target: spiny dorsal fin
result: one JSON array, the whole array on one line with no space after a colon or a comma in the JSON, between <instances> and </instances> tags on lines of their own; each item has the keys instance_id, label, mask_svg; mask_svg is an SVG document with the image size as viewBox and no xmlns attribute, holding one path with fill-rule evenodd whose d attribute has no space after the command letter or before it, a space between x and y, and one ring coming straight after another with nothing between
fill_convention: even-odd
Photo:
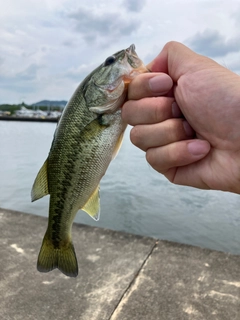
<instances>
[{"instance_id":1,"label":"spiny dorsal fin","mask_svg":"<svg viewBox=\"0 0 240 320\"><path fill-rule=\"evenodd\" d=\"M48 157L39 171L35 180L32 188L31 195L32 202L39 199L48 194L49 194L48 185L47 169L48 163Z\"/></svg>"},{"instance_id":2,"label":"spiny dorsal fin","mask_svg":"<svg viewBox=\"0 0 240 320\"><path fill-rule=\"evenodd\" d=\"M100 200L99 191L100 189L99 184L93 193L90 197L86 204L85 204L83 208L79 208L89 214L94 220L98 221L100 216Z\"/></svg>"}]
</instances>

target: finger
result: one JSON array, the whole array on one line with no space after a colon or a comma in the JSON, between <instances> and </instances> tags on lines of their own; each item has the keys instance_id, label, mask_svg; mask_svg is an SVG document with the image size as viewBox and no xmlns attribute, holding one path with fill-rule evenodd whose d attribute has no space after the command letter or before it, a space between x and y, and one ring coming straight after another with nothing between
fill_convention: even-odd
<instances>
[{"instance_id":1,"label":"finger","mask_svg":"<svg viewBox=\"0 0 240 320\"><path fill-rule=\"evenodd\" d=\"M163 95L169 92L172 87L173 83L171 78L166 74L162 73L143 73L134 78L130 83L128 87L128 99L131 100L137 100L146 97L158 96Z\"/></svg>"},{"instance_id":2,"label":"finger","mask_svg":"<svg viewBox=\"0 0 240 320\"><path fill-rule=\"evenodd\" d=\"M174 102L173 98L166 97L162 96L164 97L160 97L144 98L136 101L134 100L130 100L125 103L122 108L122 116L123 120L133 126L140 124L149 124L158 123L173 117L181 117L182 115L178 106Z\"/></svg>"},{"instance_id":3,"label":"finger","mask_svg":"<svg viewBox=\"0 0 240 320\"><path fill-rule=\"evenodd\" d=\"M210 67L217 64L216 62L208 58L198 54L194 52L184 45L175 41L171 41L166 44L163 49L157 57L151 62L147 66L148 69L153 72L163 72L169 74L173 81L177 82L181 75L191 72L192 70L196 71L202 68L202 63L204 60L205 68L208 66Z\"/></svg>"},{"instance_id":4,"label":"finger","mask_svg":"<svg viewBox=\"0 0 240 320\"><path fill-rule=\"evenodd\" d=\"M194 137L195 133L188 123L182 119L169 119L163 122L151 125L138 125L133 128L130 133L130 138L132 143L144 151L146 151L150 148L158 147L170 144L177 141L188 139Z\"/></svg>"},{"instance_id":5,"label":"finger","mask_svg":"<svg viewBox=\"0 0 240 320\"><path fill-rule=\"evenodd\" d=\"M182 111L181 110L175 100L172 104L172 114L174 118L178 118L183 117Z\"/></svg>"},{"instance_id":6,"label":"finger","mask_svg":"<svg viewBox=\"0 0 240 320\"><path fill-rule=\"evenodd\" d=\"M189 140L174 142L174 143L157 148L151 148L147 150L146 154L146 158L149 163L154 169L163 174L167 173L169 169L173 168L187 165L198 161L206 156L210 150L210 144L206 141L195 139L193 140Z\"/></svg>"}]
</instances>

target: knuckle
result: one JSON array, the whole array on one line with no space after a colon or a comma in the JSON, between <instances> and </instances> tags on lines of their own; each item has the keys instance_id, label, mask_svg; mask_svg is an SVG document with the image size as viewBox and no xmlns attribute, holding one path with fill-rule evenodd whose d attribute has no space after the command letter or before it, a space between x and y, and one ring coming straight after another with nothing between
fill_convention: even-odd
<instances>
[{"instance_id":1,"label":"knuckle","mask_svg":"<svg viewBox=\"0 0 240 320\"><path fill-rule=\"evenodd\" d=\"M152 157L153 159L151 149L148 149L146 153L146 159L149 164L152 165Z\"/></svg>"},{"instance_id":2,"label":"knuckle","mask_svg":"<svg viewBox=\"0 0 240 320\"><path fill-rule=\"evenodd\" d=\"M172 166L172 156L170 150L170 148L166 147L161 147L159 148L151 148L147 150L146 155L146 159L147 161L154 169L163 174Z\"/></svg>"},{"instance_id":3,"label":"knuckle","mask_svg":"<svg viewBox=\"0 0 240 320\"><path fill-rule=\"evenodd\" d=\"M136 125L138 126L133 127L130 132L130 139L133 144L137 146L139 146L141 141L141 131L140 126Z\"/></svg>"},{"instance_id":4,"label":"knuckle","mask_svg":"<svg viewBox=\"0 0 240 320\"><path fill-rule=\"evenodd\" d=\"M147 150L146 155L146 159L149 164L154 167L156 164L156 154L154 148L151 148Z\"/></svg>"},{"instance_id":5,"label":"knuckle","mask_svg":"<svg viewBox=\"0 0 240 320\"><path fill-rule=\"evenodd\" d=\"M183 124L182 120L174 119L170 119L166 124L166 131L168 135L169 141L169 142L173 142L181 140L185 138L185 132L184 134Z\"/></svg>"},{"instance_id":6,"label":"knuckle","mask_svg":"<svg viewBox=\"0 0 240 320\"><path fill-rule=\"evenodd\" d=\"M126 121L127 123L130 119L131 121L131 101L126 101L123 105L121 111L121 113L122 119Z\"/></svg>"},{"instance_id":7,"label":"knuckle","mask_svg":"<svg viewBox=\"0 0 240 320\"><path fill-rule=\"evenodd\" d=\"M157 151L155 148L150 148L152 149L148 149L146 153L146 159L148 163L152 166L152 168L159 172L159 173L164 174L168 168L166 169L164 166L164 162L161 161L163 160L159 157L159 153L158 155L159 149L158 147L158 152Z\"/></svg>"},{"instance_id":8,"label":"knuckle","mask_svg":"<svg viewBox=\"0 0 240 320\"><path fill-rule=\"evenodd\" d=\"M161 106L160 108L159 104L156 103L154 107L154 121L157 122L162 121L163 116L163 112ZM153 99L157 102L160 99L156 97L156 98Z\"/></svg>"}]
</instances>

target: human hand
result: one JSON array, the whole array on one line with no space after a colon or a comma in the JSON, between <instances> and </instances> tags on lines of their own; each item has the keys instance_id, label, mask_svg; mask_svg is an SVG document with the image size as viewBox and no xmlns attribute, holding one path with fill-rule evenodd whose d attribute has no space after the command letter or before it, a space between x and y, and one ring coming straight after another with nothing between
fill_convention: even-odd
<instances>
[{"instance_id":1,"label":"human hand","mask_svg":"<svg viewBox=\"0 0 240 320\"><path fill-rule=\"evenodd\" d=\"M130 135L131 141L138 147L146 152L146 158L150 165L159 172L163 174L174 184L186 185L203 189L214 189L240 193L240 77L212 60L195 53L180 43L171 42L166 44L162 51L148 66L151 73L142 74L133 79L129 86L128 95L128 100L122 108L122 116L124 121L134 126Z\"/></svg>"}]
</instances>

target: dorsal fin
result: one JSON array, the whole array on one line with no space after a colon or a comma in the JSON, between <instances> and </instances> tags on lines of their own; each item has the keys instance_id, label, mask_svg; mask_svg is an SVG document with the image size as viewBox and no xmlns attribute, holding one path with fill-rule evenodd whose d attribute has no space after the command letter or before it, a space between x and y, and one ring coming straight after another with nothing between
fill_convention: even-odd
<instances>
[{"instance_id":1,"label":"dorsal fin","mask_svg":"<svg viewBox=\"0 0 240 320\"><path fill-rule=\"evenodd\" d=\"M48 185L48 177L47 173L48 161L48 157L39 171L33 185L31 193L31 198L32 202L41 198L48 194L49 194Z\"/></svg>"}]
</instances>

